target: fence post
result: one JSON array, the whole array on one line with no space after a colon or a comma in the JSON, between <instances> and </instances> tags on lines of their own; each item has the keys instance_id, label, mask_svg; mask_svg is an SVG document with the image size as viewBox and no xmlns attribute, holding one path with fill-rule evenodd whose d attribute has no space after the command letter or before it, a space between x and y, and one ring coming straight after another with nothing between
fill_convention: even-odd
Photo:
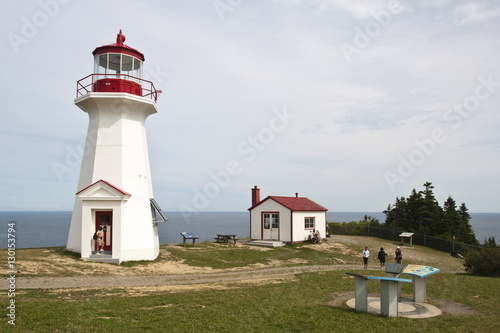
<instances>
[{"instance_id":1,"label":"fence post","mask_svg":"<svg viewBox=\"0 0 500 333\"><path fill-rule=\"evenodd\" d=\"M424 232L424 248L426 245L426 235Z\"/></svg>"}]
</instances>

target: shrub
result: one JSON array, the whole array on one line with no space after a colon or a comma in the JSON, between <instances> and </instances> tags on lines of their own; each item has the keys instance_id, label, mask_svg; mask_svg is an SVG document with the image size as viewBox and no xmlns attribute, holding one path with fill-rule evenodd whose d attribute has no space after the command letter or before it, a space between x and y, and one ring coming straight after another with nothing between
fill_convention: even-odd
<instances>
[{"instance_id":1,"label":"shrub","mask_svg":"<svg viewBox=\"0 0 500 333\"><path fill-rule=\"evenodd\" d=\"M500 247L485 247L479 251L471 251L468 253L464 263L467 272L479 275L487 276L500 277Z\"/></svg>"}]
</instances>

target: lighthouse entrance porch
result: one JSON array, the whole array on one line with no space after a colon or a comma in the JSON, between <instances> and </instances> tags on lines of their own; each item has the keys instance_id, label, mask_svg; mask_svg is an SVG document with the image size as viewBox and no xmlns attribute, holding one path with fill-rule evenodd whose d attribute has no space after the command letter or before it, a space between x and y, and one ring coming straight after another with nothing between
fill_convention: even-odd
<instances>
[{"instance_id":1,"label":"lighthouse entrance porch","mask_svg":"<svg viewBox=\"0 0 500 333\"><path fill-rule=\"evenodd\" d=\"M113 211L95 211L96 231L101 227L103 232L103 241L104 245L103 250L108 252L112 252L112 231ZM97 243L96 245L96 252L97 250Z\"/></svg>"}]
</instances>

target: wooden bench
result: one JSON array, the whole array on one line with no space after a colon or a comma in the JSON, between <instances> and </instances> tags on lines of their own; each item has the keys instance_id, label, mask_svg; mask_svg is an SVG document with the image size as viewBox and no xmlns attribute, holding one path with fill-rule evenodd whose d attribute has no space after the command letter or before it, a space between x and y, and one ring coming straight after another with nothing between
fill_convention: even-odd
<instances>
[{"instance_id":1,"label":"wooden bench","mask_svg":"<svg viewBox=\"0 0 500 333\"><path fill-rule=\"evenodd\" d=\"M237 240L236 235L219 234L218 233L216 238L215 236L215 239L217 243L221 242L222 243L229 243L229 241L233 241L235 245Z\"/></svg>"},{"instance_id":2,"label":"wooden bench","mask_svg":"<svg viewBox=\"0 0 500 333\"><path fill-rule=\"evenodd\" d=\"M194 247L196 239L199 239L199 236L198 236L192 232L182 232L180 233L183 237L183 246L187 245L186 244L186 240L188 239L192 239L192 244Z\"/></svg>"}]
</instances>

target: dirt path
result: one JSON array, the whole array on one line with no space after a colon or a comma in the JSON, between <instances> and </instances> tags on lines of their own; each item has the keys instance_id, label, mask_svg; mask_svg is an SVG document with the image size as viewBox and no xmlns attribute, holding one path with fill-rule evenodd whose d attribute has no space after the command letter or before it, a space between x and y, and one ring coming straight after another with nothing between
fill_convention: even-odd
<instances>
[{"instance_id":1,"label":"dirt path","mask_svg":"<svg viewBox=\"0 0 500 333\"><path fill-rule=\"evenodd\" d=\"M360 269L359 265L331 265L327 266L312 266L278 267L266 268L255 270L229 271L217 273L165 275L147 276L143 275L133 276L90 276L66 277L19 278L16 282L18 289L62 289L85 288L110 288L127 287L150 286L167 286L201 284L239 281L260 280L264 279L268 280L281 279L285 276L293 275L306 272L319 272L352 269ZM1 289L5 287L3 281L0 285Z\"/></svg>"},{"instance_id":2,"label":"dirt path","mask_svg":"<svg viewBox=\"0 0 500 333\"><path fill-rule=\"evenodd\" d=\"M53 250L47 249L43 251L43 258L32 259L28 256L20 262L20 273L16 278L16 287L21 290L26 289L128 288L147 287L153 287L157 288L174 286L197 289L220 283L237 282L250 282L257 283L264 281L270 282L286 279L293 279L295 274L307 272L321 272L339 270L358 270L362 268L361 261L358 265L351 262L339 262L335 265L313 266L297 261L284 263L280 261L274 261L266 265L260 264L248 266L236 269L223 269L215 270L209 267L194 267L172 259L167 247L161 250L163 260L143 266L133 267L128 267L83 261L76 261L71 258L64 257ZM313 249L323 252L327 255L333 255L337 253L350 253L357 258L358 254L356 248L368 246L372 252L368 271L380 269L376 259L376 253L382 245L389 254L388 260L392 262L392 254L395 244L389 241L366 237L344 236L337 236L321 245L310 245ZM460 261L439 251L426 251L424 258L421 251L417 248L403 247L403 253L406 263L423 264L440 268L443 273L463 273L463 266ZM5 290L8 286L8 281L3 278L0 282L0 288ZM260 251L270 251L273 249L254 247ZM289 264L297 264L301 266L289 266ZM46 277L35 277L39 274Z\"/></svg>"}]
</instances>

